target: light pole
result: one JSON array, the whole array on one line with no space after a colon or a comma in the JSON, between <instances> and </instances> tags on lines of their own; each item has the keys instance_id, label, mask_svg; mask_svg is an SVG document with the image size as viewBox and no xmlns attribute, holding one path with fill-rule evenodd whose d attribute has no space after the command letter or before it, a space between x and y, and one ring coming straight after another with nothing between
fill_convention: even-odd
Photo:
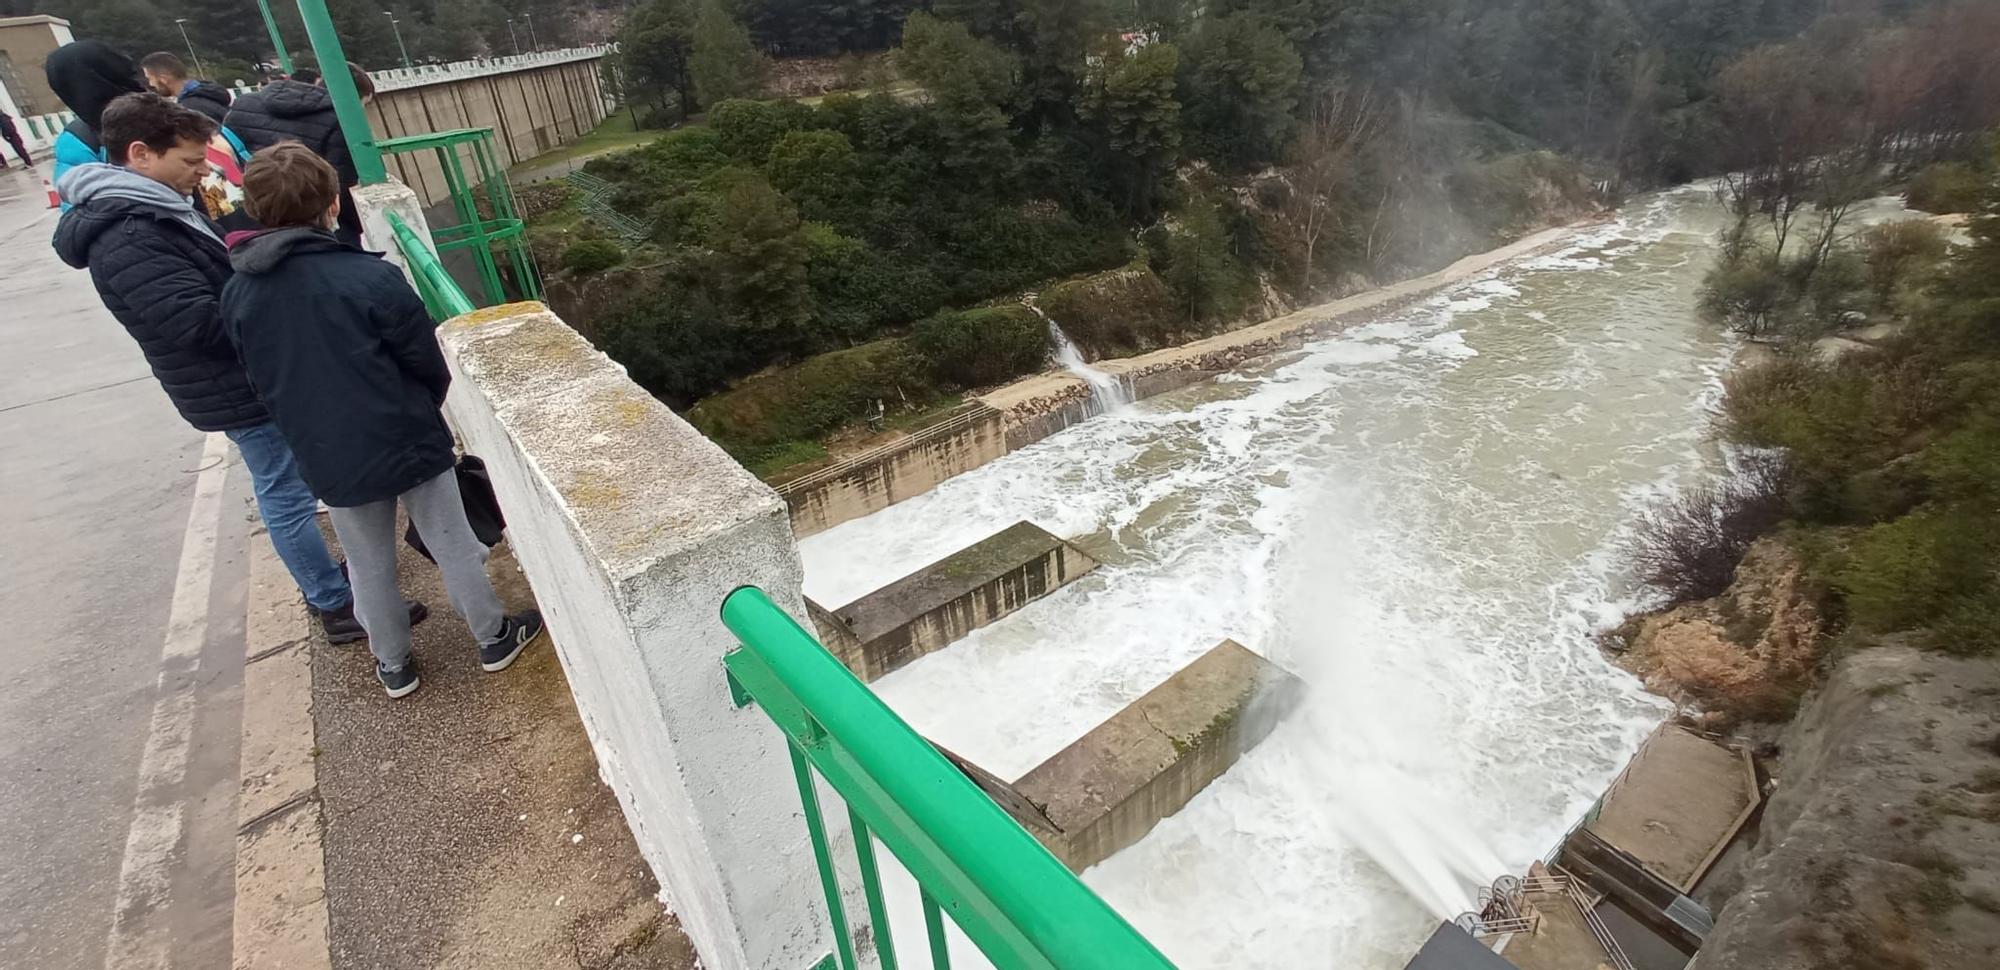
<instances>
[{"instance_id":1,"label":"light pole","mask_svg":"<svg viewBox=\"0 0 2000 970\"><path fill-rule=\"evenodd\" d=\"M518 37L514 29L514 18L508 18L507 23L509 30L511 40L517 56L521 53Z\"/></svg>"},{"instance_id":2,"label":"light pole","mask_svg":"<svg viewBox=\"0 0 2000 970\"><path fill-rule=\"evenodd\" d=\"M539 51L539 43L534 31L531 13L525 13L524 16L531 40L530 49Z\"/></svg>"},{"instance_id":3,"label":"light pole","mask_svg":"<svg viewBox=\"0 0 2000 970\"><path fill-rule=\"evenodd\" d=\"M182 34L191 58L194 62L197 74L205 77L206 71L194 49L184 24L188 22L188 18L177 18L174 22Z\"/></svg>"},{"instance_id":4,"label":"light pole","mask_svg":"<svg viewBox=\"0 0 2000 970\"><path fill-rule=\"evenodd\" d=\"M383 15L389 19L400 51L403 64L406 70L414 69L406 47L400 34L399 21L391 11L383 11Z\"/></svg>"}]
</instances>

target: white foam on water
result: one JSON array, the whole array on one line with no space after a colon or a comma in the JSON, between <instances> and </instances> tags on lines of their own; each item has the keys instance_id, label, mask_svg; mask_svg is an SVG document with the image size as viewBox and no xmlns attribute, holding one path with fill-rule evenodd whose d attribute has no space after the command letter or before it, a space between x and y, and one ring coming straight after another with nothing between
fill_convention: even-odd
<instances>
[{"instance_id":1,"label":"white foam on water","mask_svg":"<svg viewBox=\"0 0 2000 970\"><path fill-rule=\"evenodd\" d=\"M1106 564L1091 575L876 683L883 696L921 732L1005 778L1024 773L1228 636L1297 673L1310 687L1300 711L1145 840L1088 872L1085 879L1182 966L1399 968L1434 922L1470 907L1476 887L1537 859L1595 798L1665 709L1598 653L1591 635L1634 596L1619 570L1618 547L1640 503L1720 463L1704 432L1733 345L1692 319L1697 268L1685 251L1704 244L1716 215L1705 195L1668 193L1572 240L1563 266L1525 260L1275 361L1094 419L885 510L805 540L808 594L828 606L848 601L1025 518L1075 541ZM922 939L900 931L905 953Z\"/></svg>"}]
</instances>

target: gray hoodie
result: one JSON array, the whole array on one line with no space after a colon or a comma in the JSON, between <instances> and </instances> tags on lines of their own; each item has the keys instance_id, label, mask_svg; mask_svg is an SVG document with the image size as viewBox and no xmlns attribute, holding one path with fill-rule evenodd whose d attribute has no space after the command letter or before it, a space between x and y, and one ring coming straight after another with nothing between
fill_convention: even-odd
<instances>
[{"instance_id":1,"label":"gray hoodie","mask_svg":"<svg viewBox=\"0 0 2000 970\"><path fill-rule=\"evenodd\" d=\"M223 241L209 221L194 209L192 201L164 184L117 165L106 163L93 163L72 167L58 180L56 187L62 200L69 205L81 205L95 198L120 199L152 209L186 224L220 243Z\"/></svg>"}]
</instances>

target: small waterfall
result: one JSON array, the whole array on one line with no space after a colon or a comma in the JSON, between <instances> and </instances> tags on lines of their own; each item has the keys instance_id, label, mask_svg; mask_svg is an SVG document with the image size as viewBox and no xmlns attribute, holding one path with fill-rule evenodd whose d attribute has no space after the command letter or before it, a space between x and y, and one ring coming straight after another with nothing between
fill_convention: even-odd
<instances>
[{"instance_id":1,"label":"small waterfall","mask_svg":"<svg viewBox=\"0 0 2000 970\"><path fill-rule=\"evenodd\" d=\"M1122 381L1086 362L1079 349L1065 334L1058 323L1032 303L1024 301L1026 305L1045 321L1055 348L1055 358L1066 370L1086 383L1092 390L1093 414L1110 413L1120 410L1132 403L1132 395Z\"/></svg>"}]
</instances>

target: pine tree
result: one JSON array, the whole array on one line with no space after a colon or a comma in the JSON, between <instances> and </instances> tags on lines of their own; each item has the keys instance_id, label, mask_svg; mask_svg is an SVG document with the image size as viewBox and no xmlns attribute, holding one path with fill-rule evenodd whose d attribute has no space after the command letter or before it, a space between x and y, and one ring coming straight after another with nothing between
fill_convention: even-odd
<instances>
[{"instance_id":1,"label":"pine tree","mask_svg":"<svg viewBox=\"0 0 2000 970\"><path fill-rule=\"evenodd\" d=\"M719 0L705 0L700 9L693 30L689 69L696 97L700 104L710 106L725 100L756 97L761 92L768 65L765 57L753 46L749 34L728 12Z\"/></svg>"}]
</instances>

